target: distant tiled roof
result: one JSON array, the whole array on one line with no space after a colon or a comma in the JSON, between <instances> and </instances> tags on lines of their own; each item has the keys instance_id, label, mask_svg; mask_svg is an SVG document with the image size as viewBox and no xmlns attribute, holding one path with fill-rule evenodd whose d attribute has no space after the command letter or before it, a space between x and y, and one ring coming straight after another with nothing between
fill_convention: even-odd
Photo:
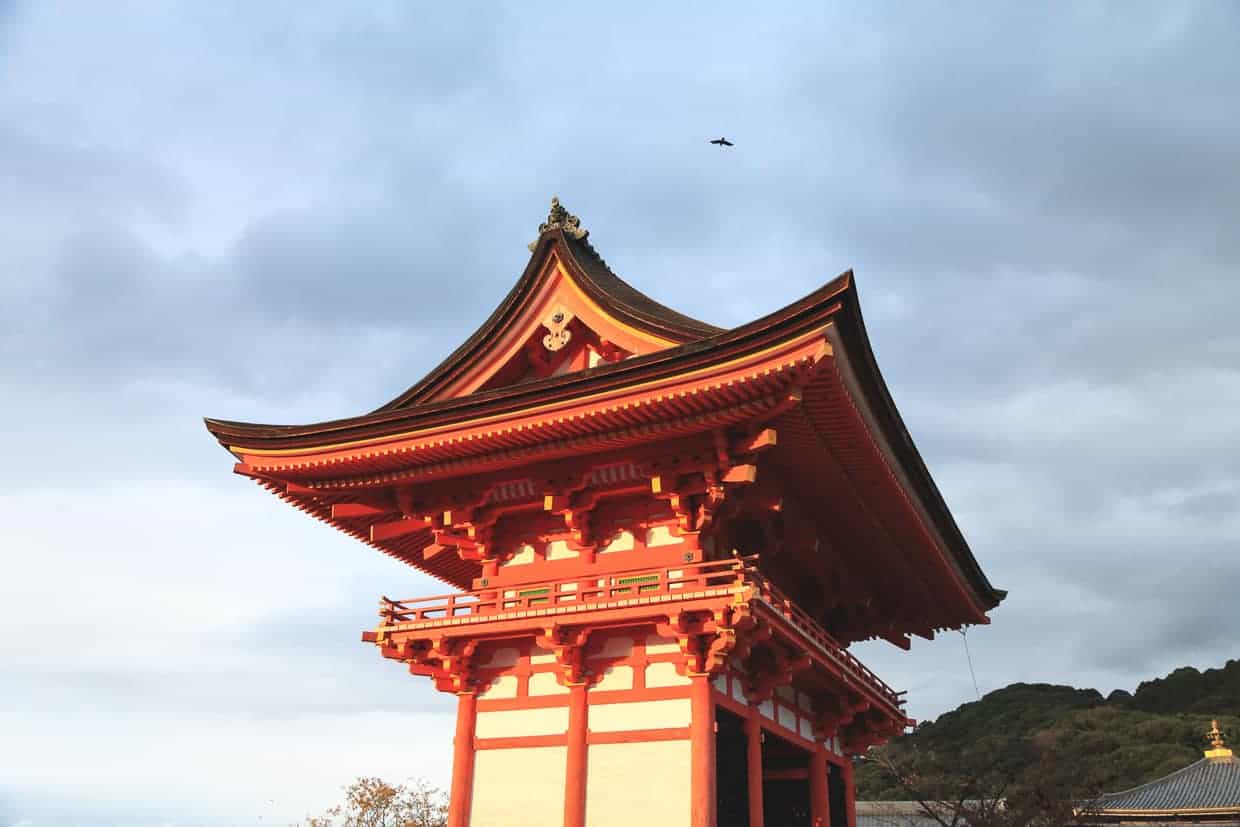
<instances>
[{"instance_id":1,"label":"distant tiled roof","mask_svg":"<svg viewBox=\"0 0 1240 827\"><path fill-rule=\"evenodd\" d=\"M1233 758L1221 759L1206 758L1162 778L1128 790L1101 796L1089 810L1101 814L1162 814L1210 811L1228 813L1233 811L1240 814L1240 761Z\"/></svg>"},{"instance_id":2,"label":"distant tiled roof","mask_svg":"<svg viewBox=\"0 0 1240 827\"><path fill-rule=\"evenodd\" d=\"M870 800L855 802L856 827L940 827L943 822L926 813L921 803L914 801L901 801ZM948 822L952 821L956 805L945 802L926 802ZM962 815L977 810L983 805L981 801L967 800L959 804Z\"/></svg>"},{"instance_id":3,"label":"distant tiled roof","mask_svg":"<svg viewBox=\"0 0 1240 827\"><path fill-rule=\"evenodd\" d=\"M909 801L857 801L855 805L856 817L856 827L939 827L939 822L925 813L917 802Z\"/></svg>"}]
</instances>

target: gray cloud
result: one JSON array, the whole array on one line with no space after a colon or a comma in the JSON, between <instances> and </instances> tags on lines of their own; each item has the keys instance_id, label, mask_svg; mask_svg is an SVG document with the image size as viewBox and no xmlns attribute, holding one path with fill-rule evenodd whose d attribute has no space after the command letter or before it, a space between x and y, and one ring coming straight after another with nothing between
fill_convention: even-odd
<instances>
[{"instance_id":1,"label":"gray cloud","mask_svg":"<svg viewBox=\"0 0 1240 827\"><path fill-rule=\"evenodd\" d=\"M336 10L154 6L58 13L33 3L0 6L0 342L0 416L10 440L0 486L21 516L2 535L23 586L0 601L0 621L20 629L57 607L51 628L0 645L17 678L0 690L23 764L5 766L4 818L60 822L114 798L115 823L190 823L193 799L219 802L200 823L234 823L275 786L295 820L357 772L426 773L440 781L452 722L444 698L354 641L379 593L436 593L440 588L227 477L228 458L201 432L200 414L279 422L334 418L376 407L414 381L483 320L516 278L551 193L561 196L617 271L663 302L718 324L741 324L854 267L877 357L912 432L980 560L1012 597L969 641L983 692L1019 679L1124 688L1185 662L1208 667L1234 656L1233 552L1240 539L1238 308L1240 119L1235 105L1237 10L1225 4L1165 3L1054 9L808 8L778 16L739 7L616 15L602 8L414 10L397 3ZM866 643L861 654L911 696L914 715L928 718L973 696L958 634L904 652ZM176 784L198 783L149 805L120 773L159 774L170 728L195 743ZM60 764L81 737L114 744L104 791L82 762ZM49 660L40 639L75 640L75 660ZM724 154L703 143L721 132L738 143Z\"/></svg>"}]
</instances>

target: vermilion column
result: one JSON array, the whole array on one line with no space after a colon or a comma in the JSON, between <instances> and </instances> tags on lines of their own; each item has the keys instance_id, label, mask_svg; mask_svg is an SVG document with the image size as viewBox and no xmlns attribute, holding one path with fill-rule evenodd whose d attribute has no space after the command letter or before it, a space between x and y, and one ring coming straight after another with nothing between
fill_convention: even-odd
<instances>
[{"instance_id":1,"label":"vermilion column","mask_svg":"<svg viewBox=\"0 0 1240 827\"><path fill-rule=\"evenodd\" d=\"M570 684L568 732L567 737L567 757L564 820L564 827L584 827L585 821L588 749L587 737L588 729L588 703L587 684Z\"/></svg>"},{"instance_id":2,"label":"vermilion column","mask_svg":"<svg viewBox=\"0 0 1240 827\"><path fill-rule=\"evenodd\" d=\"M811 756L809 763L809 774L812 824L816 827L843 827L840 825L830 825L830 815L828 781L828 764L825 746L820 744Z\"/></svg>"},{"instance_id":3,"label":"vermilion column","mask_svg":"<svg viewBox=\"0 0 1240 827\"><path fill-rule=\"evenodd\" d=\"M693 674L691 678L691 772L691 827L716 827L715 757L715 739L714 703L708 674Z\"/></svg>"},{"instance_id":4,"label":"vermilion column","mask_svg":"<svg viewBox=\"0 0 1240 827\"><path fill-rule=\"evenodd\" d=\"M847 827L855 827L856 823L855 792L853 767L850 761L846 760L841 766L843 774L845 796Z\"/></svg>"},{"instance_id":5,"label":"vermilion column","mask_svg":"<svg viewBox=\"0 0 1240 827\"><path fill-rule=\"evenodd\" d=\"M763 773L762 756L762 733L759 709L751 706L748 711L748 715L744 722L744 730L747 737L747 770L749 827L764 827Z\"/></svg>"},{"instance_id":6,"label":"vermilion column","mask_svg":"<svg viewBox=\"0 0 1240 827\"><path fill-rule=\"evenodd\" d=\"M458 693L458 712L454 742L454 755L449 808L448 827L468 827L472 792L475 750L474 739L476 716L476 695L472 692Z\"/></svg>"}]
</instances>

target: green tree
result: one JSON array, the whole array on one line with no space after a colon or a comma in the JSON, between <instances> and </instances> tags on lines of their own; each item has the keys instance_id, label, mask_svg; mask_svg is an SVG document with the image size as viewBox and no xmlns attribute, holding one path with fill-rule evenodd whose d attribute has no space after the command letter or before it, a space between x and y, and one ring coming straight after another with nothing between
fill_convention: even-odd
<instances>
[{"instance_id":1,"label":"green tree","mask_svg":"<svg viewBox=\"0 0 1240 827\"><path fill-rule=\"evenodd\" d=\"M361 777L345 788L345 801L319 816L308 817L302 827L445 827L447 820L447 798L444 792L423 779L413 779L407 784L392 785L376 777Z\"/></svg>"},{"instance_id":2,"label":"green tree","mask_svg":"<svg viewBox=\"0 0 1240 827\"><path fill-rule=\"evenodd\" d=\"M922 813L943 827L1062 827L1073 822L1074 807L1097 794L1097 785L1054 737L1017 738L985 736L964 748L927 748L916 746L899 750L884 747L871 750L864 761L899 792L893 797L917 802Z\"/></svg>"}]
</instances>

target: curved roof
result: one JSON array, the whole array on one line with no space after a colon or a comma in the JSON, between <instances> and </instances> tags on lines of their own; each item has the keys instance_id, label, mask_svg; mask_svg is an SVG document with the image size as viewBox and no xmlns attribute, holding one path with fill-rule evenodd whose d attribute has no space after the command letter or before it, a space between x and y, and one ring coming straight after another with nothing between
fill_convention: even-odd
<instances>
[{"instance_id":1,"label":"curved roof","mask_svg":"<svg viewBox=\"0 0 1240 827\"><path fill-rule=\"evenodd\" d=\"M1088 810L1098 814L1161 816L1182 813L1199 813L1240 814L1240 762L1233 758L1203 758L1195 763L1161 778L1128 790L1100 796Z\"/></svg>"},{"instance_id":2,"label":"curved roof","mask_svg":"<svg viewBox=\"0 0 1240 827\"><path fill-rule=\"evenodd\" d=\"M507 325L513 322L537 288L544 274L544 262L553 255L569 270L572 280L611 317L671 344L681 344L696 341L722 333L723 329L692 318L671 309L640 292L615 274L588 241L584 233L578 238L557 226L543 231L532 247L532 255L520 279L487 319L465 342L420 380L394 399L377 409L375 413L402 409L434 399L451 380L462 373L495 342Z\"/></svg>"},{"instance_id":3,"label":"curved roof","mask_svg":"<svg viewBox=\"0 0 1240 827\"><path fill-rule=\"evenodd\" d=\"M473 563L443 570L424 564L416 534L393 542L373 542L370 517L337 518L333 507L354 501L355 492L403 481L443 479L552 457L551 452L646 439L671 428L710 429L730 417L770 421L789 438L776 453L814 478L816 497L855 504L854 522L865 521L871 556L942 571L930 586L942 590L892 599L913 607L936 601L945 605L930 617L936 629L980 622L1007 594L989 583L924 464L885 385L868 339L851 270L789 306L727 331L676 313L637 291L612 273L574 224L553 221L543 226L522 278L485 323L465 343L413 387L371 414L306 425L267 425L207 419L207 427L241 462L237 468L292 504L406 562L455 584L470 582ZM543 320L546 310L571 293L604 325L643 344L627 358L492 388L477 381ZM942 595L958 589L969 609L948 609ZM912 631L931 633L930 625Z\"/></svg>"}]
</instances>

